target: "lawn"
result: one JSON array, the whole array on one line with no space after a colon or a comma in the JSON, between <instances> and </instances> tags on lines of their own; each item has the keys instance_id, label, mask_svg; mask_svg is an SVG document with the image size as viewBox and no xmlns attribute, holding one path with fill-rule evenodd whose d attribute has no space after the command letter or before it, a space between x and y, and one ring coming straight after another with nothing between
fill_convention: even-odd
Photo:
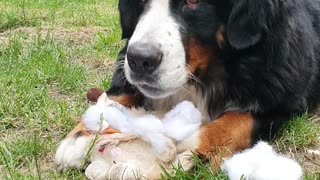
<instances>
[{"instance_id":1,"label":"lawn","mask_svg":"<svg viewBox=\"0 0 320 180\"><path fill-rule=\"evenodd\" d=\"M74 125L88 106L85 99L86 91L93 87L108 88L116 55L125 42L120 40L121 35L116 0L0 0L0 179L84 179L83 172L76 170L71 170L62 174L56 172L52 160L59 142ZM291 157L296 158L306 171L305 179L315 179L320 178L320 157L315 157L305 152L309 150L320 149L319 135L320 136L319 119L305 115L292 122L288 126L273 144L279 151ZM183 173L179 170L176 176L168 179L220 179L226 179L223 174L214 175L199 161L193 173Z\"/></svg>"}]
</instances>

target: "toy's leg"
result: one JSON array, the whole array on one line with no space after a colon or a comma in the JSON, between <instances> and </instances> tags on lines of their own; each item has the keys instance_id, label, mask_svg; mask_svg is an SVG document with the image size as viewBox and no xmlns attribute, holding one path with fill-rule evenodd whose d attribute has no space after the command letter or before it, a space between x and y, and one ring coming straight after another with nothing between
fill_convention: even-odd
<instances>
[{"instance_id":1,"label":"toy's leg","mask_svg":"<svg viewBox=\"0 0 320 180\"><path fill-rule=\"evenodd\" d=\"M88 179L93 180L104 180L108 179L108 177L109 171L111 167L112 166L104 161L94 161L96 162L92 162L86 169L85 174Z\"/></svg>"},{"instance_id":2,"label":"toy's leg","mask_svg":"<svg viewBox=\"0 0 320 180\"><path fill-rule=\"evenodd\" d=\"M212 164L213 172L219 169L222 159L231 155L239 151L247 148L251 146L252 140L253 125L254 121L252 115L248 113L242 113L230 112L225 114L216 120L204 126L200 129L198 140L199 140L199 144L196 152L201 156L210 159Z\"/></svg>"},{"instance_id":3,"label":"toy's leg","mask_svg":"<svg viewBox=\"0 0 320 180\"><path fill-rule=\"evenodd\" d=\"M93 135L84 130L84 127L82 123L79 123L67 136L60 144L57 150L54 161L58 167L59 172L60 171L65 170L70 167L80 168L84 159L90 143L93 138Z\"/></svg>"},{"instance_id":4,"label":"toy's leg","mask_svg":"<svg viewBox=\"0 0 320 180\"><path fill-rule=\"evenodd\" d=\"M161 146L164 148L160 150L162 151L156 150L154 150L158 153L157 158L161 161L166 163L171 162L175 158L177 150L176 151L176 147L172 140L168 138L169 139L165 140L166 138L167 137L163 137L163 141L164 140L166 141L164 146Z\"/></svg>"},{"instance_id":5,"label":"toy's leg","mask_svg":"<svg viewBox=\"0 0 320 180\"><path fill-rule=\"evenodd\" d=\"M109 175L108 179L113 180L129 180L142 179L142 174L141 169L134 164L124 163L120 163L113 165L110 170L108 174L110 174Z\"/></svg>"},{"instance_id":6,"label":"toy's leg","mask_svg":"<svg viewBox=\"0 0 320 180\"><path fill-rule=\"evenodd\" d=\"M86 130L82 122L80 122L66 137L66 138L62 140L56 152L54 160L57 166L59 171L64 171L68 168L74 167L76 168L80 168L89 149L89 146L95 136L95 135L90 132ZM104 134L110 134L117 133L118 131L110 128L105 131L104 130Z\"/></svg>"},{"instance_id":7,"label":"toy's leg","mask_svg":"<svg viewBox=\"0 0 320 180\"><path fill-rule=\"evenodd\" d=\"M58 167L58 170L65 170L70 167L73 167L80 168L86 155L91 141L94 137L94 135L90 132L86 130L82 122L81 122L65 137L67 138L63 139L58 148L54 160ZM111 97L109 98L117 102L126 106L130 106L133 102L133 100L131 96L125 96L121 97ZM108 129L103 133L106 134L112 134L118 132L117 130L112 129Z\"/></svg>"},{"instance_id":8,"label":"toy's leg","mask_svg":"<svg viewBox=\"0 0 320 180\"><path fill-rule=\"evenodd\" d=\"M186 150L188 151L185 151L177 155L175 159L172 164L175 167L180 167L185 171L189 171L194 165L194 159L193 152L190 150Z\"/></svg>"}]
</instances>

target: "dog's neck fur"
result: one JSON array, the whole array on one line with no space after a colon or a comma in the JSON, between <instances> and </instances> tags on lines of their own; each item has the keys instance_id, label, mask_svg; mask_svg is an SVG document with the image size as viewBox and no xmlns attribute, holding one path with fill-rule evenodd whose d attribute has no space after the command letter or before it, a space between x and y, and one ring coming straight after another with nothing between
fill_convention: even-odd
<instances>
[{"instance_id":1,"label":"dog's neck fur","mask_svg":"<svg viewBox=\"0 0 320 180\"><path fill-rule=\"evenodd\" d=\"M188 101L193 102L194 104L202 114L202 120L205 124L206 123L210 121L209 116L207 110L206 101L204 98L200 89L193 85L186 85L182 87L181 88L181 89L174 94L165 98L159 99L148 99L146 106L152 106L153 110L161 114L163 114L169 111L174 108L175 105L185 100Z\"/></svg>"}]
</instances>

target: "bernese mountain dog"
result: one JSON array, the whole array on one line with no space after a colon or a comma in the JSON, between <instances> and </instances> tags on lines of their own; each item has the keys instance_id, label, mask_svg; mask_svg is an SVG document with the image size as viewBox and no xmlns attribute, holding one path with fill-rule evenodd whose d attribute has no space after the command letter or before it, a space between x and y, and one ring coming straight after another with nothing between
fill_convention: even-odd
<instances>
[{"instance_id":1,"label":"bernese mountain dog","mask_svg":"<svg viewBox=\"0 0 320 180\"><path fill-rule=\"evenodd\" d=\"M119 7L122 32L122 38L126 40L126 45L119 54L116 67L111 86L107 94L117 101L127 106L143 107L148 110L166 112L183 100L192 101L203 114L203 125L197 137L197 153L201 156L211 159L214 167L220 162L216 154L225 156L249 147L259 140L272 140L282 127L286 123L294 116L307 112L311 112L316 109L320 101L320 0L119 0ZM82 127L77 127L72 133L77 133Z\"/></svg>"}]
</instances>

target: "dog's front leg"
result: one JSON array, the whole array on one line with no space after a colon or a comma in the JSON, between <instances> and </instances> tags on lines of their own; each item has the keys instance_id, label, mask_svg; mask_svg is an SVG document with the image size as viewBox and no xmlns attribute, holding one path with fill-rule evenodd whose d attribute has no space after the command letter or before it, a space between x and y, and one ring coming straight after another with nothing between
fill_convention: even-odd
<instances>
[{"instance_id":1,"label":"dog's front leg","mask_svg":"<svg viewBox=\"0 0 320 180\"><path fill-rule=\"evenodd\" d=\"M251 146L252 144L252 135L254 124L253 116L249 113L227 112L219 118L201 127L201 128L198 134L198 146L196 150L196 153L201 156L210 160L212 164L213 171L215 172L219 169L222 159L230 156L234 153L238 152Z\"/></svg>"}]
</instances>

